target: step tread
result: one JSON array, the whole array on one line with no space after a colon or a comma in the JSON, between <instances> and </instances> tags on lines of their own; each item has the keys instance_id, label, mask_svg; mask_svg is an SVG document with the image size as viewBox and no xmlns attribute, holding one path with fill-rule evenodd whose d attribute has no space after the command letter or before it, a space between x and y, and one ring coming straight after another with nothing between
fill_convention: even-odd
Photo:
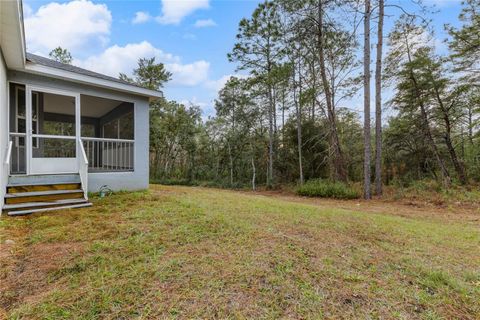
<instances>
[{"instance_id":1,"label":"step tread","mask_svg":"<svg viewBox=\"0 0 480 320\"><path fill-rule=\"evenodd\" d=\"M32 182L34 183L13 184L7 184L7 188L11 187L11 188L16 187L20 187L39 186L47 186L62 185L66 185L81 184L81 182L61 182L43 183L38 183Z\"/></svg>"},{"instance_id":2,"label":"step tread","mask_svg":"<svg viewBox=\"0 0 480 320\"><path fill-rule=\"evenodd\" d=\"M37 209L22 210L16 211L11 211L7 213L7 215L12 216L17 216L30 214L39 212L56 211L56 210L71 209L89 207L93 205L92 203L88 202L87 203L72 205L56 207L45 208Z\"/></svg>"},{"instance_id":3,"label":"step tread","mask_svg":"<svg viewBox=\"0 0 480 320\"><path fill-rule=\"evenodd\" d=\"M25 175L9 176L8 186L27 185L42 184L46 184L63 183L61 184L70 183L80 183L80 178L79 174L49 174L47 175Z\"/></svg>"},{"instance_id":4,"label":"step tread","mask_svg":"<svg viewBox=\"0 0 480 320\"><path fill-rule=\"evenodd\" d=\"M51 195L64 194L78 193L85 192L81 189L74 189L70 190L55 190L43 191L29 192L11 193L7 193L4 198L16 198L20 197L39 196Z\"/></svg>"},{"instance_id":5,"label":"step tread","mask_svg":"<svg viewBox=\"0 0 480 320\"><path fill-rule=\"evenodd\" d=\"M9 210L27 208L41 207L48 206L55 206L59 205L76 204L83 203L87 202L87 200L82 198L83 199L65 199L47 202L30 202L14 204L6 204L3 206L3 210Z\"/></svg>"}]
</instances>

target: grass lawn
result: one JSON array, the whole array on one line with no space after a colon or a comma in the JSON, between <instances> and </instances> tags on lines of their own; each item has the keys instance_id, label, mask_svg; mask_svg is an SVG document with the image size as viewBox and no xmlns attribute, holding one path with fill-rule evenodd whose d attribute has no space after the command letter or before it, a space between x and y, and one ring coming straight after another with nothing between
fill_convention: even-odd
<instances>
[{"instance_id":1,"label":"grass lawn","mask_svg":"<svg viewBox=\"0 0 480 320\"><path fill-rule=\"evenodd\" d=\"M349 209L335 207L334 203L323 205L238 192L200 188L152 186L148 192L117 194L105 199L94 199L94 207L14 218L3 216L0 220L0 318L77 319L242 318L269 319L285 318L306 319L337 318L402 319L480 319L480 229L478 223L409 216L405 217L384 213L365 212L352 201ZM15 244L5 244L6 239L13 240Z\"/></svg>"}]
</instances>

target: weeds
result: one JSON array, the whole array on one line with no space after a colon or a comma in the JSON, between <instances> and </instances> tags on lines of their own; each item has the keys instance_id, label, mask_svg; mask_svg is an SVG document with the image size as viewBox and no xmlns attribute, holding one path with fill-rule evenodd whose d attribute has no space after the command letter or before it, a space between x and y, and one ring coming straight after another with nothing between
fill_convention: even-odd
<instances>
[{"instance_id":1,"label":"weeds","mask_svg":"<svg viewBox=\"0 0 480 320\"><path fill-rule=\"evenodd\" d=\"M359 192L350 186L344 183L338 182L333 182L326 180L317 179L313 180L309 180L303 185L297 188L296 193L303 196L314 197L332 198L339 199L355 199L360 197Z\"/></svg>"}]
</instances>

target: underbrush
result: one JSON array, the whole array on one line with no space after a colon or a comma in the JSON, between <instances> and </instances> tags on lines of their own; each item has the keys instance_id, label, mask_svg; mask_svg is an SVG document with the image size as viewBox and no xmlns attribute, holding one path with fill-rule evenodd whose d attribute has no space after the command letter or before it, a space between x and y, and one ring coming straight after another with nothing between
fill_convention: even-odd
<instances>
[{"instance_id":1,"label":"underbrush","mask_svg":"<svg viewBox=\"0 0 480 320\"><path fill-rule=\"evenodd\" d=\"M384 199L401 200L418 201L430 203L437 205L450 205L469 204L476 205L480 204L480 191L478 186L474 185L463 186L454 184L447 189L446 189L438 182L434 180L419 180L411 183L407 186L399 185L395 184L385 187Z\"/></svg>"},{"instance_id":2,"label":"underbrush","mask_svg":"<svg viewBox=\"0 0 480 320\"><path fill-rule=\"evenodd\" d=\"M334 182L326 180L318 179L310 180L301 186L296 189L296 193L303 196L314 197L332 198L339 199L356 199L360 197L360 193L356 189L351 186L344 183L338 182Z\"/></svg>"},{"instance_id":3,"label":"underbrush","mask_svg":"<svg viewBox=\"0 0 480 320\"><path fill-rule=\"evenodd\" d=\"M191 186L208 187L212 188L231 189L247 189L251 186L236 181L233 185L229 182L212 180L212 181L193 180L187 179L180 179L170 178L168 179L153 179L149 182L152 184L185 186Z\"/></svg>"}]
</instances>

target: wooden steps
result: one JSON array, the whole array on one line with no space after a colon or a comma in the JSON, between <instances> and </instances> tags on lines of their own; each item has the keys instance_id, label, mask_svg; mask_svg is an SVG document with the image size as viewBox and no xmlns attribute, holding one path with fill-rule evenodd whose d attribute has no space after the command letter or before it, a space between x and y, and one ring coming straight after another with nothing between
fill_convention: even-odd
<instances>
[{"instance_id":1,"label":"wooden steps","mask_svg":"<svg viewBox=\"0 0 480 320\"><path fill-rule=\"evenodd\" d=\"M5 204L2 208L6 211L10 211L20 209L25 209L29 208L34 209L50 207L62 206L79 204L87 202L86 201L86 200L82 198L78 199L69 199L59 200L47 202L33 202L13 204Z\"/></svg>"},{"instance_id":2,"label":"wooden steps","mask_svg":"<svg viewBox=\"0 0 480 320\"><path fill-rule=\"evenodd\" d=\"M55 210L86 207L92 205L85 197L78 175L43 175L39 176L18 176L10 177L6 190L7 192L4 199L3 210L8 212L9 216L23 215L40 212Z\"/></svg>"},{"instance_id":3,"label":"wooden steps","mask_svg":"<svg viewBox=\"0 0 480 320\"><path fill-rule=\"evenodd\" d=\"M59 184L54 184L46 185L42 184L38 185L15 185L7 186L7 193L13 194L14 193L19 193L39 191L65 190L70 190L81 189L81 184L79 183L57 183Z\"/></svg>"},{"instance_id":4,"label":"wooden steps","mask_svg":"<svg viewBox=\"0 0 480 320\"><path fill-rule=\"evenodd\" d=\"M42 185L42 184L46 185L62 183L80 183L80 178L78 174L51 174L47 175L19 175L9 176L8 186L19 185Z\"/></svg>"},{"instance_id":5,"label":"wooden steps","mask_svg":"<svg viewBox=\"0 0 480 320\"><path fill-rule=\"evenodd\" d=\"M7 212L9 216L19 216L24 215L41 212L59 210L71 209L88 207L92 206L92 203L86 202L82 204L80 204L65 206L54 207L35 209L30 209Z\"/></svg>"}]
</instances>

